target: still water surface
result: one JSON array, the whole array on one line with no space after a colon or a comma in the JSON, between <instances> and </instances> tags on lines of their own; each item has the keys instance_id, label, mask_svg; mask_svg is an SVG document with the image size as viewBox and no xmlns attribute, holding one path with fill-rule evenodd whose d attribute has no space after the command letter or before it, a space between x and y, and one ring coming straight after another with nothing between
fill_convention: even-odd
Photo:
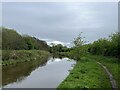
<instances>
[{"instance_id":1,"label":"still water surface","mask_svg":"<svg viewBox=\"0 0 120 90\"><path fill-rule=\"evenodd\" d=\"M69 73L69 69L70 71L76 63L74 60L68 58L64 58L60 59L61 58L55 58L51 57L45 60L43 61L45 62L40 62L39 60L27 62L19 64L15 66L11 66L5 67L3 69L3 88L57 88L58 85L66 78Z\"/></svg>"}]
</instances>

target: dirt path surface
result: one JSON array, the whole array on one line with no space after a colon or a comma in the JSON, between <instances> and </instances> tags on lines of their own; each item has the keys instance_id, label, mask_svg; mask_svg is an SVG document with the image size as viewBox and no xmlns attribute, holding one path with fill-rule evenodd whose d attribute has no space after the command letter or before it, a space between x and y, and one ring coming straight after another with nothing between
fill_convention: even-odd
<instances>
[{"instance_id":1,"label":"dirt path surface","mask_svg":"<svg viewBox=\"0 0 120 90\"><path fill-rule=\"evenodd\" d=\"M116 89L117 87L116 82L112 75L106 67L107 66L105 66L99 62L97 62L98 64L102 66L108 75L113 89Z\"/></svg>"}]
</instances>

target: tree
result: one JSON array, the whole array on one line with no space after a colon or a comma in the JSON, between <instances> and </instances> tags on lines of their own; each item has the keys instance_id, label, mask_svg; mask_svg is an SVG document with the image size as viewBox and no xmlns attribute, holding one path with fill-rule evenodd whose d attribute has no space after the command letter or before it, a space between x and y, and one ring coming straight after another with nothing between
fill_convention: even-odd
<instances>
[{"instance_id":1,"label":"tree","mask_svg":"<svg viewBox=\"0 0 120 90\"><path fill-rule=\"evenodd\" d=\"M74 46L72 52L75 58L75 59L79 60L81 55L83 54L84 50L83 51L82 47L85 43L85 40L84 42L82 35L81 37L82 31L76 38L75 37L73 42Z\"/></svg>"},{"instance_id":2,"label":"tree","mask_svg":"<svg viewBox=\"0 0 120 90\"><path fill-rule=\"evenodd\" d=\"M75 38L74 39L73 43L75 47L81 47L85 42L83 39L82 35L81 37L82 32Z\"/></svg>"},{"instance_id":3,"label":"tree","mask_svg":"<svg viewBox=\"0 0 120 90\"><path fill-rule=\"evenodd\" d=\"M118 31L117 33L111 34L108 39L104 38L98 39L98 40L93 42L93 43L89 45L88 51L93 54L101 55L106 56L110 56L119 57L120 55L120 51L119 53L120 49L120 34Z\"/></svg>"},{"instance_id":4,"label":"tree","mask_svg":"<svg viewBox=\"0 0 120 90\"><path fill-rule=\"evenodd\" d=\"M12 29L2 28L2 49L6 50L7 49L8 50L10 49L14 50L12 49L16 50L25 49L26 48L26 44L21 35L19 35L16 31Z\"/></svg>"},{"instance_id":5,"label":"tree","mask_svg":"<svg viewBox=\"0 0 120 90\"><path fill-rule=\"evenodd\" d=\"M25 41L27 45L28 49L29 50L37 48L36 47L35 43L36 45L36 43L34 39L30 36L26 35L25 34L23 38Z\"/></svg>"},{"instance_id":6,"label":"tree","mask_svg":"<svg viewBox=\"0 0 120 90\"><path fill-rule=\"evenodd\" d=\"M23 36L18 33L14 30L13 29L9 29L2 27L2 49L5 50L29 50L33 49L42 50L48 50L49 48L49 47L46 42L38 39L37 38L26 35L23 35ZM1 29L0 31L1 33ZM1 43L1 39L0 41Z\"/></svg>"},{"instance_id":7,"label":"tree","mask_svg":"<svg viewBox=\"0 0 120 90\"><path fill-rule=\"evenodd\" d=\"M111 47L111 56L114 56L119 57L120 55L120 51L119 53L120 49L120 32L115 32L117 33L113 33L113 34L108 37L110 37Z\"/></svg>"}]
</instances>

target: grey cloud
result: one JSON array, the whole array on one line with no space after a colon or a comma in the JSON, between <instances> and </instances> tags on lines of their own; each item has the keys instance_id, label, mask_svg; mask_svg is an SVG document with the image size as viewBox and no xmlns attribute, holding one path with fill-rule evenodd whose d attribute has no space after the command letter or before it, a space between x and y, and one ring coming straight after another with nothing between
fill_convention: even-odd
<instances>
[{"instance_id":1,"label":"grey cloud","mask_svg":"<svg viewBox=\"0 0 120 90\"><path fill-rule=\"evenodd\" d=\"M70 43L73 38L77 36L80 32L83 32L83 36L85 36L87 41L92 42L97 39L99 38L106 37L113 32L118 31L117 26L118 28L117 19L118 21L117 7L118 9L117 3L104 3L87 3L63 3L65 2L59 3L45 3L42 2L38 3L3 3L3 26L4 26L16 29L19 32L23 34L27 34L38 37L39 38L46 38L52 41L58 41L68 44L66 43Z\"/></svg>"}]
</instances>

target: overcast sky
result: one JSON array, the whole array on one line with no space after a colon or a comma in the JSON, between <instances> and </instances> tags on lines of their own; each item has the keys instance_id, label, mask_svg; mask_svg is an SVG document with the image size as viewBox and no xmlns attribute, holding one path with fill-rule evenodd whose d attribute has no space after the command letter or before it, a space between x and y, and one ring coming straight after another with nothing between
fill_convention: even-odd
<instances>
[{"instance_id":1,"label":"overcast sky","mask_svg":"<svg viewBox=\"0 0 120 90\"><path fill-rule=\"evenodd\" d=\"M11 3L4 2L2 8L2 21L3 26L14 29L21 34L26 34L37 37L38 38L47 41L47 43L52 43L50 42L58 43L62 43L66 45L70 46L71 41L81 32L83 32L82 36L85 37L85 41L93 42L94 41L100 38L108 37L110 34L118 31L118 3L116 2L104 2L102 3L96 2L87 3L89 2L79 3L57 2L35 2L37 3L29 2L21 2L15 3L11 2Z\"/></svg>"}]
</instances>

